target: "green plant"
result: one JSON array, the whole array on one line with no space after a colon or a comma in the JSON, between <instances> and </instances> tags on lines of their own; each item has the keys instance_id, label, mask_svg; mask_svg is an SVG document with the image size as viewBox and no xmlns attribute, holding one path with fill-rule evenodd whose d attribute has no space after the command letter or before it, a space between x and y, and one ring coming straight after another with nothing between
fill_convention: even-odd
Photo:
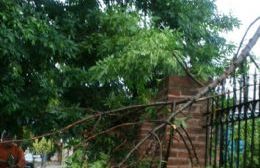
<instances>
[{"instance_id":1,"label":"green plant","mask_svg":"<svg viewBox=\"0 0 260 168\"><path fill-rule=\"evenodd\" d=\"M33 144L33 151L37 154L38 154L42 155L47 154L52 151L53 146L53 142L49 139L47 139L43 137L41 140L36 139L34 143Z\"/></svg>"},{"instance_id":2,"label":"green plant","mask_svg":"<svg viewBox=\"0 0 260 168\"><path fill-rule=\"evenodd\" d=\"M99 158L94 161L90 163L89 164L88 159L85 151L81 149L77 149L79 150L74 151L73 155L69 156L66 160L65 163L67 168L107 168L108 162L108 155L101 153Z\"/></svg>"},{"instance_id":3,"label":"green plant","mask_svg":"<svg viewBox=\"0 0 260 168\"><path fill-rule=\"evenodd\" d=\"M89 168L108 168L108 155L107 155L103 153L101 153L100 156L100 158L92 163L89 164Z\"/></svg>"},{"instance_id":4,"label":"green plant","mask_svg":"<svg viewBox=\"0 0 260 168\"><path fill-rule=\"evenodd\" d=\"M74 151L73 155L70 156L66 159L65 163L67 168L88 168L87 159L86 155L83 150L77 150L75 151Z\"/></svg>"}]
</instances>

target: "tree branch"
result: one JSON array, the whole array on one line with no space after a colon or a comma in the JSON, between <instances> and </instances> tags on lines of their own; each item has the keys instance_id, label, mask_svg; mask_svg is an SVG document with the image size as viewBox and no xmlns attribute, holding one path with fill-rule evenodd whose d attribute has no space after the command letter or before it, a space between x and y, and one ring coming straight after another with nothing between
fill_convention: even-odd
<instances>
[{"instance_id":1,"label":"tree branch","mask_svg":"<svg viewBox=\"0 0 260 168\"><path fill-rule=\"evenodd\" d=\"M205 86L203 83L196 79L196 77L189 71L187 66L181 61L180 61L178 57L174 55L175 58L180 65L188 76L194 81L202 87Z\"/></svg>"},{"instance_id":2,"label":"tree branch","mask_svg":"<svg viewBox=\"0 0 260 168\"><path fill-rule=\"evenodd\" d=\"M218 78L211 83L206 87L194 96L186 103L182 106L175 112L170 115L167 119L166 121L169 122L178 114L190 106L197 100L204 95L211 89L216 87L219 83L226 79L232 72L234 72L237 67L245 60L252 48L256 43L260 35L260 26L259 26L256 32L245 47L240 54L239 57L236 58L230 66L230 67L226 69L224 73ZM126 156L119 165L119 167L130 157L132 153L140 147L151 135L150 134L141 139L137 144ZM166 123L164 123L160 125L151 130L151 132L155 132L154 133L164 127Z\"/></svg>"},{"instance_id":3,"label":"tree branch","mask_svg":"<svg viewBox=\"0 0 260 168\"><path fill-rule=\"evenodd\" d=\"M162 155L163 149L162 148L162 144L160 140L160 139L156 133L150 132L155 138L157 140L159 147L160 153L160 157L159 166L157 167L161 168L161 167L163 160L163 155L162 157L163 153Z\"/></svg>"},{"instance_id":4,"label":"tree branch","mask_svg":"<svg viewBox=\"0 0 260 168\"><path fill-rule=\"evenodd\" d=\"M196 150L189 135L187 131L183 126L182 124L181 127L181 128L185 134L192 148L193 153L196 159L197 164L199 164L199 161Z\"/></svg>"}]
</instances>

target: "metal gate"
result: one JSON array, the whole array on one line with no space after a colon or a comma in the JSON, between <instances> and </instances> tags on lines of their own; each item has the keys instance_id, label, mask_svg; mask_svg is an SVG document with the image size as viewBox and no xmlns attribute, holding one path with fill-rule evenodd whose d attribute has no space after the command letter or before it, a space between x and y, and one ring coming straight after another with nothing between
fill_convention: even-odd
<instances>
[{"instance_id":1,"label":"metal gate","mask_svg":"<svg viewBox=\"0 0 260 168\"><path fill-rule=\"evenodd\" d=\"M206 167L211 167L246 168L260 168L260 90L260 75L256 72L252 74L246 74L234 75L225 81L210 93L208 101L208 108L206 116L206 148L205 163Z\"/></svg>"}]
</instances>

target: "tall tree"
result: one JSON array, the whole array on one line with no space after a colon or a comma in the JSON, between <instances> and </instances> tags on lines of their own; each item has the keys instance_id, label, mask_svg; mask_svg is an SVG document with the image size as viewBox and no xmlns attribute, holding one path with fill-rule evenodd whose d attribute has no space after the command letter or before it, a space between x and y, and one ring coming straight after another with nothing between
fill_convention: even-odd
<instances>
[{"instance_id":1,"label":"tall tree","mask_svg":"<svg viewBox=\"0 0 260 168\"><path fill-rule=\"evenodd\" d=\"M146 0L68 0L64 1L52 0L0 0L0 42L0 70L1 74L0 81L0 110L1 114L0 129L11 128L15 133L25 127L36 133L40 133L59 128L73 121L89 114L79 107L86 107L101 110L123 106L135 103L144 103L149 102L157 90L157 84L165 77L169 75L184 75L183 67L179 65L180 60L192 74L201 79L207 79L220 73L228 61L227 55L232 51L232 46L219 34L224 31L231 31L239 22L233 17L219 14L213 0ZM115 137L111 135L96 140L89 148L91 155L90 159L94 160L101 150L109 153L118 142ZM102 119L97 130L131 119L138 119L139 116L123 116L119 119ZM68 133L76 134L94 123L90 122L74 130Z\"/></svg>"},{"instance_id":2,"label":"tall tree","mask_svg":"<svg viewBox=\"0 0 260 168\"><path fill-rule=\"evenodd\" d=\"M15 132L21 132L22 126L27 125L33 126L40 124L50 128L45 120L49 120L46 110L50 104L54 103L54 100L60 95L60 88L56 82L60 72L56 65L58 63L63 63L75 56L74 53L77 48L75 43L61 33L58 32L58 26L44 14L36 12L34 8L35 4L28 1L2 0L0 3L0 16L1 24L0 37L1 41L0 48L0 70L1 74L0 81L0 91L1 89L0 104L1 117L0 125L2 129L10 129ZM20 131L17 131L18 127ZM41 127L33 127L37 128Z\"/></svg>"}]
</instances>

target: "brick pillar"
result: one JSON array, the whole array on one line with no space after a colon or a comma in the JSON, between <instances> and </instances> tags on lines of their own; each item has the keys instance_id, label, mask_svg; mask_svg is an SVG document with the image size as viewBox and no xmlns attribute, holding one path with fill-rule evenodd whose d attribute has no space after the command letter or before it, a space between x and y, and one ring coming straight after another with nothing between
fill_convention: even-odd
<instances>
[{"instance_id":1,"label":"brick pillar","mask_svg":"<svg viewBox=\"0 0 260 168\"><path fill-rule=\"evenodd\" d=\"M184 111L185 117L181 114L175 117L178 118L188 117L188 120L186 122L187 125L186 129L195 148L197 155L199 159L199 165L193 165L193 167L204 167L205 149L206 141L205 130L202 126L205 125L205 122L202 114L206 112L206 102L199 102L194 104L189 108ZM199 91L200 87L198 84L191 79L187 77L181 77L174 76L166 78L161 84L160 90L156 99L158 101L178 101L186 99L194 95ZM188 151L185 146L179 135L177 135L175 130L175 137L171 146L170 155L168 159L167 168L187 168L192 167ZM144 123L141 127L140 134L140 138L146 136L153 127L153 123ZM152 148L151 140L147 140L145 144L141 146L140 151L143 155L148 148ZM184 132L180 130L180 131L184 136L187 141L189 148L192 149L190 144ZM166 128L166 140L169 136L169 128ZM193 163L196 163L196 159L192 154Z\"/></svg>"},{"instance_id":2,"label":"brick pillar","mask_svg":"<svg viewBox=\"0 0 260 168\"><path fill-rule=\"evenodd\" d=\"M185 117L188 117L186 122L187 126L186 129L195 148L199 161L200 165L192 166L195 167L203 167L204 163L206 139L205 133L205 129L203 129L203 125L206 125L203 117L203 113L206 112L206 106L205 102L199 102L194 104L189 108L184 111L185 115L181 114L177 115L176 119ZM185 99L190 97L196 94L199 90L200 86L195 82L191 79L187 77L178 77L174 76L167 78L164 82L163 87L159 95L161 100L176 101ZM168 160L167 168L187 168L192 167L188 151L186 148L184 143L179 135L178 136L175 130L175 136L178 140L173 139L173 142L170 153L170 156ZM190 149L192 149L190 144L184 132L180 128L180 131L183 135L186 140ZM193 163L196 163L196 159L192 154Z\"/></svg>"}]
</instances>

